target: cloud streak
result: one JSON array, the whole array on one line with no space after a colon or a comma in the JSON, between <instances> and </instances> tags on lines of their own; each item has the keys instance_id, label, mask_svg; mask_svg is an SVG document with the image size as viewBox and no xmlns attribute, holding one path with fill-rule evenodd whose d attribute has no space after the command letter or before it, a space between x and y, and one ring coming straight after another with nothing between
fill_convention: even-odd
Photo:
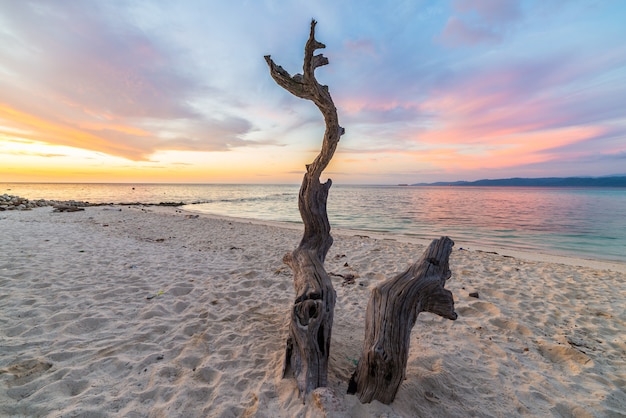
<instances>
[{"instance_id":1,"label":"cloud streak","mask_svg":"<svg viewBox=\"0 0 626 418\"><path fill-rule=\"evenodd\" d=\"M584 0L560 4L556 13L554 3L493 0L321 2L304 6L289 3L280 7L269 1L209 5L203 2L101 2L88 0L51 5L43 1L2 2L0 6L0 143L17 148L17 140L67 146L141 162L167 151L230 152L242 156L242 171L251 172L249 147L257 151L260 172L280 146L281 153L308 152L318 145L324 121L313 105L290 96L271 80L262 57L269 53L291 73L301 72L303 47L311 17L318 18L318 38L329 46L324 52L332 64L316 70L318 81L328 84L347 132L337 150L350 169L335 167L335 173L379 173L406 183L405 173L447 173L471 179L490 169L515 177L544 170L587 170L578 174L618 171L626 141L626 49L623 45L626 29L618 17L626 12L626 5L603 3L590 8ZM376 153L378 157L357 168L358 163Z\"/></svg>"},{"instance_id":2,"label":"cloud streak","mask_svg":"<svg viewBox=\"0 0 626 418\"><path fill-rule=\"evenodd\" d=\"M195 98L219 94L218 89L185 73L179 64L184 54L175 48L155 41L131 25L124 24L123 16L111 16L102 3L70 2L62 8L50 7L41 3L24 1L7 4L11 19L4 22L9 29L2 34L4 48L1 56L2 69L11 76L0 81L1 99L0 116L8 127L30 130L35 140L93 150L134 160L145 160L157 150L164 149L207 151L224 151L251 143L242 138L254 127L252 122L235 115L208 115L193 106ZM178 120L176 133L151 127L162 127Z\"/></svg>"}]
</instances>

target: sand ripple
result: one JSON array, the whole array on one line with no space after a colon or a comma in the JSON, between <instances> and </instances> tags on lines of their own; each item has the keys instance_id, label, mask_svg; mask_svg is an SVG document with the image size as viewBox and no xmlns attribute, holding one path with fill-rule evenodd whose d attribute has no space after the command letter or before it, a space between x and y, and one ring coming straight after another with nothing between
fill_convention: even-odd
<instances>
[{"instance_id":1,"label":"sand ripple","mask_svg":"<svg viewBox=\"0 0 626 418\"><path fill-rule=\"evenodd\" d=\"M366 417L569 416L619 417L626 413L626 382L626 277L625 272L538 261L468 250L455 250L451 258L452 277L446 286L454 293L459 320L453 322L425 313L420 315L412 336L407 376L393 405L363 404L345 393L363 339L364 315L370 288L420 256L425 246L395 237L369 237L337 233L326 263L338 292L328 388L315 390L306 406L298 400L294 380L280 378L288 312L293 296L292 278L281 257L296 246L301 235L298 229L205 217L191 218L173 208L126 208L91 207L76 213L52 213L49 207L0 215L0 289L0 416L178 417L231 416L285 417L298 416ZM353 274L355 283L346 283L340 275Z\"/></svg>"}]
</instances>

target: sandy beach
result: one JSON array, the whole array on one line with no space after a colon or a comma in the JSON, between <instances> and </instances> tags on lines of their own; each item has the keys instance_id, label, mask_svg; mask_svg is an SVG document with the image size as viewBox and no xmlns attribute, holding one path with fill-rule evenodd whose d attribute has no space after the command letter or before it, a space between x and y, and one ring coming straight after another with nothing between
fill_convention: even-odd
<instances>
[{"instance_id":1,"label":"sandy beach","mask_svg":"<svg viewBox=\"0 0 626 418\"><path fill-rule=\"evenodd\" d=\"M304 404L299 400L294 379L280 378L289 311L294 294L290 269L282 263L282 256L296 247L301 236L301 227L192 214L173 207L99 206L72 213L54 213L50 207L0 213L0 417L299 417L626 417L626 265L473 247L457 242L450 260L452 275L446 286L454 295L458 320L452 321L422 312L412 332L407 377L391 405L361 403L345 391L363 340L365 311L371 287L404 269L421 255L426 244L403 236L332 230L335 242L327 257L326 268L332 275L337 293L328 388L316 390ZM341 276L350 273L356 276L354 284L346 284Z\"/></svg>"}]
</instances>

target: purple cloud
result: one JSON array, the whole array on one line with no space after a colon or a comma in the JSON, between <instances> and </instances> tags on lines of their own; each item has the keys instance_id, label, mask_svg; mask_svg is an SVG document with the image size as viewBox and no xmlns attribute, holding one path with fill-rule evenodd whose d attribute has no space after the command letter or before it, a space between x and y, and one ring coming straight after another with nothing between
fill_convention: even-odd
<instances>
[{"instance_id":1,"label":"purple cloud","mask_svg":"<svg viewBox=\"0 0 626 418\"><path fill-rule=\"evenodd\" d=\"M192 117L196 114L186 101L198 89L204 90L196 81L173 69L178 67L171 62L181 53L170 50L129 25L113 25L107 18L108 11L99 7L99 3L73 2L67 3L64 8L47 7L28 2L12 2L9 12L12 31L19 41L9 46L7 51L13 58L10 63L10 70L20 73L17 79L29 84L25 88L32 88L32 82L39 83L38 88L55 95L55 99L83 106L90 109L127 117ZM23 48L22 54L10 50Z\"/></svg>"}]
</instances>

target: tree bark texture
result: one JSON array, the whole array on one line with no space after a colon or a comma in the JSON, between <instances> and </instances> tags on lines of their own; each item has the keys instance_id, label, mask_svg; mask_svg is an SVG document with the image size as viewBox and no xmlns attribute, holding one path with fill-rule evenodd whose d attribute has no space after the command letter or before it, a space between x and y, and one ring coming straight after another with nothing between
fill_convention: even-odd
<instances>
[{"instance_id":1,"label":"tree bark texture","mask_svg":"<svg viewBox=\"0 0 626 418\"><path fill-rule=\"evenodd\" d=\"M299 209L304 225L303 237L297 248L292 252L284 256L284 261L293 271L296 296L292 310L283 369L283 377L293 374L296 379L302 400L313 389L327 385L327 373L330 343L336 295L330 278L324 268L325 258L333 242L330 232L330 226L327 215L327 196L332 183L330 179L324 183L320 183L320 176L331 160L344 129L339 125L337 112L327 87L317 82L314 72L317 67L328 64L328 59L322 55L314 55L315 50L326 47L315 39L316 20L311 20L310 35L305 47L303 73L292 76L280 66L276 65L268 54L265 58L272 77L276 83L297 97L313 101L320 110L324 118L326 128L320 153L311 164L307 165L299 194Z\"/></svg>"},{"instance_id":2,"label":"tree bark texture","mask_svg":"<svg viewBox=\"0 0 626 418\"><path fill-rule=\"evenodd\" d=\"M443 237L432 242L419 261L397 276L380 284L372 291L366 313L365 335L362 352L355 371L349 383L348 393L356 394L362 403L368 403L375 399L387 405L393 401L401 383L405 377L411 331L420 312L431 312L452 320L458 318L455 312L452 293L444 288L446 280L452 275L449 269L449 257L454 243L449 237Z\"/></svg>"}]
</instances>

